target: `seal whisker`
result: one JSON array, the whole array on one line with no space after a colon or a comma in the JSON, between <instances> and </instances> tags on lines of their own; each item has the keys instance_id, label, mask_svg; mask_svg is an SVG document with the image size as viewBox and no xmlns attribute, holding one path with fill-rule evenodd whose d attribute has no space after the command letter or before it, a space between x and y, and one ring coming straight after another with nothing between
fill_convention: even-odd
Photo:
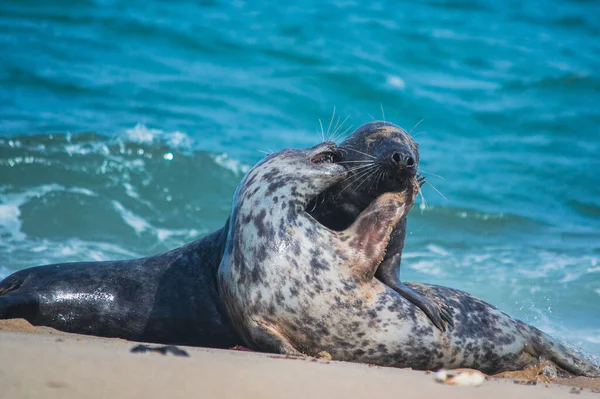
<instances>
[{"instance_id":1,"label":"seal whisker","mask_svg":"<svg viewBox=\"0 0 600 399\"><path fill-rule=\"evenodd\" d=\"M364 163L360 163L357 165L350 165L352 166L349 170L348 168L348 172L352 172L363 168L369 166L376 164L378 163L376 162L370 161L372 162ZM348 176L351 177L353 176Z\"/></svg>"},{"instance_id":2,"label":"seal whisker","mask_svg":"<svg viewBox=\"0 0 600 399\"><path fill-rule=\"evenodd\" d=\"M346 118L339 127L340 131L331 141L336 142L339 140L341 140L354 126L355 125L351 125L342 131L342 128L350 116L350 114L348 114L348 115Z\"/></svg>"},{"instance_id":3,"label":"seal whisker","mask_svg":"<svg viewBox=\"0 0 600 399\"><path fill-rule=\"evenodd\" d=\"M348 170L349 173L352 173L357 171L364 170L376 163L371 162L373 163L368 163L370 164L356 166ZM347 178L345 179L351 178L355 176L357 174L354 174L354 176L350 176Z\"/></svg>"},{"instance_id":4,"label":"seal whisker","mask_svg":"<svg viewBox=\"0 0 600 399\"><path fill-rule=\"evenodd\" d=\"M335 142L343 136L346 132L352 128L352 125L348 128L342 131L344 124L346 123L350 116L350 114L348 114L344 120L338 126L339 120L340 122L340 117L338 117L338 123L336 123L336 126L333 131L331 141Z\"/></svg>"},{"instance_id":5,"label":"seal whisker","mask_svg":"<svg viewBox=\"0 0 600 399\"><path fill-rule=\"evenodd\" d=\"M347 120L349 115L348 115L340 125L341 117L342 116L338 116L336 123L334 127L332 136L339 131L337 130L340 129L343 125L346 120Z\"/></svg>"},{"instance_id":6,"label":"seal whisker","mask_svg":"<svg viewBox=\"0 0 600 399\"><path fill-rule=\"evenodd\" d=\"M367 176L363 175L364 179L363 180L355 189L356 190L358 190L366 181L371 179L372 176L378 172L378 170L374 170L369 174Z\"/></svg>"},{"instance_id":7,"label":"seal whisker","mask_svg":"<svg viewBox=\"0 0 600 399\"><path fill-rule=\"evenodd\" d=\"M428 172L424 170L421 167L420 169L420 173L422 173L434 176L435 177L436 177L440 178L444 180L446 179L442 176L431 172Z\"/></svg>"},{"instance_id":8,"label":"seal whisker","mask_svg":"<svg viewBox=\"0 0 600 399\"><path fill-rule=\"evenodd\" d=\"M313 206L311 210L307 210L308 214L309 213L313 212L316 208L318 203L318 199L321 194L320 194L312 201L314 202Z\"/></svg>"},{"instance_id":9,"label":"seal whisker","mask_svg":"<svg viewBox=\"0 0 600 399\"><path fill-rule=\"evenodd\" d=\"M371 155L355 149L353 147L349 146L346 147L346 148L355 152L359 153L375 160L377 159L376 157Z\"/></svg>"},{"instance_id":10,"label":"seal whisker","mask_svg":"<svg viewBox=\"0 0 600 399\"><path fill-rule=\"evenodd\" d=\"M372 164L368 165L362 165L354 168L348 171L353 174L341 181L343 182L352 179L353 181L361 177L364 172L369 170L378 165ZM357 172L358 173L353 173L353 172Z\"/></svg>"},{"instance_id":11,"label":"seal whisker","mask_svg":"<svg viewBox=\"0 0 600 399\"><path fill-rule=\"evenodd\" d=\"M383 168L379 168L375 175L371 180L371 183L368 190L370 192L372 192L373 188L374 185L376 190L379 185L379 183L385 175L386 173Z\"/></svg>"},{"instance_id":12,"label":"seal whisker","mask_svg":"<svg viewBox=\"0 0 600 399\"><path fill-rule=\"evenodd\" d=\"M359 180L362 179L362 181L355 188L355 190L358 190L362 185L366 181L370 179L378 170L378 168L368 168L349 185L355 184L354 183ZM373 165L377 167L380 165Z\"/></svg>"},{"instance_id":13,"label":"seal whisker","mask_svg":"<svg viewBox=\"0 0 600 399\"><path fill-rule=\"evenodd\" d=\"M269 155L273 154L275 151L271 150L273 149L268 148L265 150L256 150L259 152L264 154L268 156Z\"/></svg>"},{"instance_id":14,"label":"seal whisker","mask_svg":"<svg viewBox=\"0 0 600 399\"><path fill-rule=\"evenodd\" d=\"M419 190L419 194L422 200L420 205L419 206L419 207L422 212L425 210L429 210L429 206L422 191L423 190Z\"/></svg>"},{"instance_id":15,"label":"seal whisker","mask_svg":"<svg viewBox=\"0 0 600 399\"><path fill-rule=\"evenodd\" d=\"M378 189L380 182L381 182L385 179L389 178L390 176L390 174L388 170L386 170L382 169L382 176L377 183L376 189Z\"/></svg>"},{"instance_id":16,"label":"seal whisker","mask_svg":"<svg viewBox=\"0 0 600 399\"><path fill-rule=\"evenodd\" d=\"M376 168L380 165L375 164L371 165L370 165L359 172L359 173L349 177L343 180L340 184L352 179L349 183L340 190L339 194L340 194L349 187L371 172L373 168Z\"/></svg>"},{"instance_id":17,"label":"seal whisker","mask_svg":"<svg viewBox=\"0 0 600 399\"><path fill-rule=\"evenodd\" d=\"M382 119L384 123L386 123L384 110L383 105L381 102L380 104L382 116Z\"/></svg>"},{"instance_id":18,"label":"seal whisker","mask_svg":"<svg viewBox=\"0 0 600 399\"><path fill-rule=\"evenodd\" d=\"M364 162L360 161L340 161L337 163L342 164L351 164L352 168L360 167L360 166L376 164L377 162L373 160L365 160Z\"/></svg>"},{"instance_id":19,"label":"seal whisker","mask_svg":"<svg viewBox=\"0 0 600 399\"><path fill-rule=\"evenodd\" d=\"M439 195L447 201L449 200L434 186L434 185L428 181L425 182L425 183L432 187Z\"/></svg>"},{"instance_id":20,"label":"seal whisker","mask_svg":"<svg viewBox=\"0 0 600 399\"><path fill-rule=\"evenodd\" d=\"M412 133L416 127L420 125L424 120L425 119L422 119L418 121L410 130L408 134L411 135L412 135Z\"/></svg>"},{"instance_id":21,"label":"seal whisker","mask_svg":"<svg viewBox=\"0 0 600 399\"><path fill-rule=\"evenodd\" d=\"M328 141L331 141L329 134L331 129L332 124L335 117L335 114L336 108L334 105L333 109L332 116L331 116L329 124L327 130L326 137L328 137Z\"/></svg>"},{"instance_id":22,"label":"seal whisker","mask_svg":"<svg viewBox=\"0 0 600 399\"><path fill-rule=\"evenodd\" d=\"M338 129L341 118L341 116L338 116L336 120L336 122L333 128L332 133L332 138L334 134L336 131L337 133L337 129Z\"/></svg>"},{"instance_id":23,"label":"seal whisker","mask_svg":"<svg viewBox=\"0 0 600 399\"><path fill-rule=\"evenodd\" d=\"M319 122L321 133L322 142L323 142L327 141L325 139L325 134L323 129L323 125L321 119L318 120Z\"/></svg>"}]
</instances>

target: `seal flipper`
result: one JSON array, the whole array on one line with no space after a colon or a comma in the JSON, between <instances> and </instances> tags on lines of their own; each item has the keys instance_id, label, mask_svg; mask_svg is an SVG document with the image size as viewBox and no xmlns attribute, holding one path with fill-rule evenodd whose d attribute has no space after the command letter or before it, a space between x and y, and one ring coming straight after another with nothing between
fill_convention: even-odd
<instances>
[{"instance_id":1,"label":"seal flipper","mask_svg":"<svg viewBox=\"0 0 600 399\"><path fill-rule=\"evenodd\" d=\"M340 233L342 241L347 241L350 246L356 250L356 259L352 263L353 271L367 281L371 280L375 275L377 269L384 259L387 247L394 227L406 214L410 208L406 200L406 192L402 193L386 193L381 195L363 211L349 228Z\"/></svg>"},{"instance_id":2,"label":"seal flipper","mask_svg":"<svg viewBox=\"0 0 600 399\"><path fill-rule=\"evenodd\" d=\"M529 326L522 322L522 327L531 331L530 336L533 345L526 345L524 351L538 358L543 358L551 361L561 368L572 374L581 376L594 377L600 377L600 365L596 365L586 359L581 355L534 327Z\"/></svg>"},{"instance_id":3,"label":"seal flipper","mask_svg":"<svg viewBox=\"0 0 600 399\"><path fill-rule=\"evenodd\" d=\"M446 331L446 322L450 327L454 327L452 314L449 308L443 303L439 304L434 301L422 296L405 285L401 282L399 277L401 262L401 258L405 240L407 218L405 216L399 223L392 233L384 260L378 268L375 277L423 311L438 329L442 331Z\"/></svg>"},{"instance_id":4,"label":"seal flipper","mask_svg":"<svg viewBox=\"0 0 600 399\"><path fill-rule=\"evenodd\" d=\"M401 282L398 276L400 263L400 254L397 254L385 260L378 268L376 274L376 278L398 293L401 296L409 301L423 311L436 327L442 331L446 330L446 322L450 327L454 327L453 318L451 311L445 304L439 304L422 296Z\"/></svg>"},{"instance_id":5,"label":"seal flipper","mask_svg":"<svg viewBox=\"0 0 600 399\"><path fill-rule=\"evenodd\" d=\"M0 319L4 319L23 318L31 322L35 317L38 311L39 304L38 297L32 294L27 294L15 292L11 292L0 296Z\"/></svg>"},{"instance_id":6,"label":"seal flipper","mask_svg":"<svg viewBox=\"0 0 600 399\"><path fill-rule=\"evenodd\" d=\"M254 342L261 351L268 351L274 353L296 356L303 357L305 356L292 345L289 340L270 323L262 321L253 320L253 325L251 335Z\"/></svg>"}]
</instances>

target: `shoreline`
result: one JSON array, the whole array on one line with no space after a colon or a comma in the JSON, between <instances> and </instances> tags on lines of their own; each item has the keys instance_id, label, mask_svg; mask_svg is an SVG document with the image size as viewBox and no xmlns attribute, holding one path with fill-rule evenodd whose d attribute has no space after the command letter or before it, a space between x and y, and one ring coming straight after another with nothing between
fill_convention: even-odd
<instances>
[{"instance_id":1,"label":"shoreline","mask_svg":"<svg viewBox=\"0 0 600 399\"><path fill-rule=\"evenodd\" d=\"M551 382L527 382L525 372L510 373L506 378L488 378L480 387L464 387L445 385L434 381L433 373L344 362L293 358L265 353L178 346L188 353L189 357L165 356L157 353L136 354L129 351L139 343L116 338L105 338L65 333L46 327L34 327L23 319L0 320L0 372L1 398L105 398L113 395L122 398L168 397L173 398L198 396L212 398L226 398L236 396L247 398L368 397L391 397L431 398L441 394L445 399L460 398L557 398L574 393L585 396L600 398L600 378L579 377L568 379L557 379Z\"/></svg>"}]
</instances>

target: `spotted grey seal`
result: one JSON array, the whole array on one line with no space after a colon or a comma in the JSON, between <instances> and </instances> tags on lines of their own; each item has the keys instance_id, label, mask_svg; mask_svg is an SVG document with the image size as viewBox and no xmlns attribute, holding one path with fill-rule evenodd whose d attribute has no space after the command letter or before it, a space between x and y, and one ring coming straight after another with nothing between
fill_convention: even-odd
<instances>
[{"instance_id":1,"label":"spotted grey seal","mask_svg":"<svg viewBox=\"0 0 600 399\"><path fill-rule=\"evenodd\" d=\"M349 174L348 178L326 190L323 194L312 201L308 208L312 216L325 226L338 231L348 228L358 215L380 195L387 192L401 192L407 190L418 191L425 180L417 173L420 158L418 145L406 131L394 124L383 121L375 121L362 125L340 144L341 153L337 162L347 167ZM376 273L377 278L422 310L432 321L436 327L445 330L446 323L452 326L452 317L444 303L424 297L401 282L399 277L402 253L406 236L407 219L405 215L393 230L386 250L384 259L379 266Z\"/></svg>"},{"instance_id":2,"label":"spotted grey seal","mask_svg":"<svg viewBox=\"0 0 600 399\"><path fill-rule=\"evenodd\" d=\"M226 246L218 272L218 290L238 333L249 348L277 353L314 355L326 350L333 359L419 369L470 367L489 373L521 369L543 357L575 375L600 376L599 369L536 328L514 319L490 305L466 293L449 288L419 284L409 284L419 295L445 304L452 313L455 328L444 331L435 328L431 320L412 303L374 277L382 261L393 230L412 205L417 190L409 188L402 192L383 194L367 207L349 227L342 231L331 230L317 222L307 211L310 202L324 191L343 180L346 172L337 164L310 162L315 155L331 144L326 143L309 150L287 150L266 158L246 175L235 194Z\"/></svg>"}]
</instances>

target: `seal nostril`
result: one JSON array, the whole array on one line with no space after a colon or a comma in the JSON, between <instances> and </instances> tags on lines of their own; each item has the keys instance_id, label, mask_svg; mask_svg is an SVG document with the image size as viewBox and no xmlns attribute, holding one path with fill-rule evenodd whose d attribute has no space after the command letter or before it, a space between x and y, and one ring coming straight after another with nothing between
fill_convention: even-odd
<instances>
[{"instance_id":1,"label":"seal nostril","mask_svg":"<svg viewBox=\"0 0 600 399\"><path fill-rule=\"evenodd\" d=\"M407 166L410 167L416 166L415 165L415 159L413 157L409 156L407 156L405 161Z\"/></svg>"},{"instance_id":2,"label":"seal nostril","mask_svg":"<svg viewBox=\"0 0 600 399\"><path fill-rule=\"evenodd\" d=\"M397 153L397 152L393 154L392 157L393 162L398 163L396 164L400 163L400 162L402 158L399 153Z\"/></svg>"}]
</instances>

